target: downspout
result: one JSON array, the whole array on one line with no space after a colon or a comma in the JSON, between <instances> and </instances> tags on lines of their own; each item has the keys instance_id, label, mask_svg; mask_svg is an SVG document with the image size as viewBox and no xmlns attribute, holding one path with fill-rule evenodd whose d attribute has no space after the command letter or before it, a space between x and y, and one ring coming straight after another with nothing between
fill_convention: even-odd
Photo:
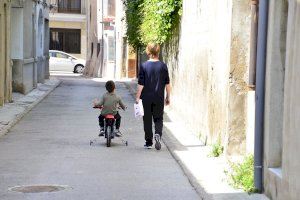
<instances>
[{"instance_id":1,"label":"downspout","mask_svg":"<svg viewBox=\"0 0 300 200\"><path fill-rule=\"evenodd\" d=\"M268 17L268 4L269 6L268 0L259 0L259 10L258 31L257 50L256 73L256 91L255 98L256 96L255 119L255 128L254 161L254 183L255 187L259 192L263 192L263 151L264 117L264 111L265 89L265 78L266 56L267 35Z\"/></svg>"}]
</instances>

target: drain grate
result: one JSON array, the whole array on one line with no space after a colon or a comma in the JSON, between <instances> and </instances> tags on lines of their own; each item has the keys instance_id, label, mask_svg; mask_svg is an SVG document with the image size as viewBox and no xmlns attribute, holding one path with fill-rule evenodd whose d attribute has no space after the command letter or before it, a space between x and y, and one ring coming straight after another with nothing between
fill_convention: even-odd
<instances>
[{"instance_id":1,"label":"drain grate","mask_svg":"<svg viewBox=\"0 0 300 200\"><path fill-rule=\"evenodd\" d=\"M67 186L49 185L34 185L30 186L18 186L10 188L9 187L9 191L24 193L45 193L56 192L64 190L68 187Z\"/></svg>"}]
</instances>

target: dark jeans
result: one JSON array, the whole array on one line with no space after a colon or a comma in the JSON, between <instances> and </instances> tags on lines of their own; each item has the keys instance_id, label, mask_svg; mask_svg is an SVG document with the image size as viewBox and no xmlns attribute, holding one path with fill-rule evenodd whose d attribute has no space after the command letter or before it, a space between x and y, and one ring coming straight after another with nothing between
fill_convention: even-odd
<instances>
[{"instance_id":1,"label":"dark jeans","mask_svg":"<svg viewBox=\"0 0 300 200\"><path fill-rule=\"evenodd\" d=\"M114 115L116 121L115 123L116 129L119 129L120 127L121 121L121 117L119 113L115 114L117 115ZM98 118L99 118L99 122L100 128L104 128L104 122L105 116L104 116L100 114Z\"/></svg>"},{"instance_id":2,"label":"dark jeans","mask_svg":"<svg viewBox=\"0 0 300 200\"><path fill-rule=\"evenodd\" d=\"M162 136L163 122L164 105L164 101L159 102L155 102L144 100L143 99L144 115L143 119L144 125L145 139L147 144L152 145L153 136L152 125L152 119L153 119L155 126L155 133L160 135L161 136Z\"/></svg>"}]
</instances>

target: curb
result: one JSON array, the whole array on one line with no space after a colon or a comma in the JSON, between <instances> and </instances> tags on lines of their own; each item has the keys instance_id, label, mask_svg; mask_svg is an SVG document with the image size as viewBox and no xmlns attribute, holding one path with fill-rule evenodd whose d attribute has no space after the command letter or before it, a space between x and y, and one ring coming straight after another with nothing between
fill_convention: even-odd
<instances>
[{"instance_id":1,"label":"curb","mask_svg":"<svg viewBox=\"0 0 300 200\"><path fill-rule=\"evenodd\" d=\"M171 155L178 164L188 179L188 180L191 185L195 190L199 196L201 200L213 200L213 197L205 191L205 188L201 186L197 180L197 179L189 170L187 166L183 163L179 157L175 152L176 147L175 149L176 144L173 143L171 138L169 136L173 134L167 129L168 128L164 126L164 137L162 137L162 139L164 143Z\"/></svg>"},{"instance_id":2,"label":"curb","mask_svg":"<svg viewBox=\"0 0 300 200\"><path fill-rule=\"evenodd\" d=\"M7 134L10 130L12 128L30 111L37 105L46 97L62 83L61 79L60 81L59 79L58 82L50 89L44 94L40 97L34 102L26 107L25 110L20 113L11 121L2 129L0 131L0 137L1 137Z\"/></svg>"},{"instance_id":3,"label":"curb","mask_svg":"<svg viewBox=\"0 0 300 200\"><path fill-rule=\"evenodd\" d=\"M162 137L162 140L165 145L170 153L171 155L178 164L187 178L191 185L195 190L199 196L201 200L213 200L212 196L207 193L204 188L200 185L195 176L193 176L191 172L188 170L187 166L183 163L182 162L178 156L176 155L174 146L176 145L171 141L170 135L172 135L165 125L164 126L164 137ZM129 91L133 97L134 99L135 97L136 90L133 88L132 88L130 84L126 82L122 82ZM165 113L166 115L168 114L166 113Z\"/></svg>"}]
</instances>

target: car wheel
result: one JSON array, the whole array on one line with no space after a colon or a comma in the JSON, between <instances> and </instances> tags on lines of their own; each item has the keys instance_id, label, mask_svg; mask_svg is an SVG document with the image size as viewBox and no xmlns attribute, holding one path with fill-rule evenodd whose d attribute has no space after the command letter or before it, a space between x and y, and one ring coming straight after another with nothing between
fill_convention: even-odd
<instances>
[{"instance_id":1,"label":"car wheel","mask_svg":"<svg viewBox=\"0 0 300 200\"><path fill-rule=\"evenodd\" d=\"M84 67L83 65L76 65L74 71L76 73L83 73Z\"/></svg>"}]
</instances>

